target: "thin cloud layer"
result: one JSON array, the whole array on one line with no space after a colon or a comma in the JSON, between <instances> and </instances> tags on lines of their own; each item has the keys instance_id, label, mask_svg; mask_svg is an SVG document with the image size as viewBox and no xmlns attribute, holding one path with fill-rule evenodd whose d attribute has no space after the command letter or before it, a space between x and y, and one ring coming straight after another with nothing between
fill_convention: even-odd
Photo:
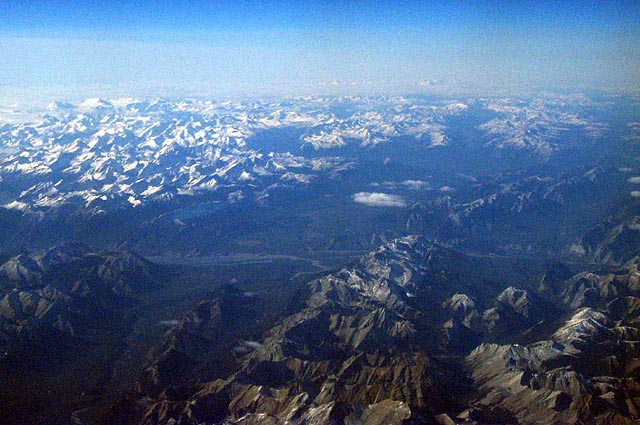
<instances>
[{"instance_id":1,"label":"thin cloud layer","mask_svg":"<svg viewBox=\"0 0 640 425\"><path fill-rule=\"evenodd\" d=\"M420 190L429 188L429 183L425 181L421 180L405 180L400 183L400 184L405 187L411 190Z\"/></svg>"}]
</instances>

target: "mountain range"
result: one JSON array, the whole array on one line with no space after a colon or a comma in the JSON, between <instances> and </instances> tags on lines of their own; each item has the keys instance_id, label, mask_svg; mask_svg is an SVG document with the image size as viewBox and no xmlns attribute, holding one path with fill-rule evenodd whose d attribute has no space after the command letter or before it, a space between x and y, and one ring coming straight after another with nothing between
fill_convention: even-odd
<instances>
[{"instance_id":1,"label":"mountain range","mask_svg":"<svg viewBox=\"0 0 640 425\"><path fill-rule=\"evenodd\" d=\"M41 111L31 111L34 120L0 125L0 374L2 381L0 415L6 423L320 424L517 423L633 424L640 420L639 255L640 100L632 95L545 94L514 97L315 97L273 101L90 99L77 103L53 102Z\"/></svg>"}]
</instances>

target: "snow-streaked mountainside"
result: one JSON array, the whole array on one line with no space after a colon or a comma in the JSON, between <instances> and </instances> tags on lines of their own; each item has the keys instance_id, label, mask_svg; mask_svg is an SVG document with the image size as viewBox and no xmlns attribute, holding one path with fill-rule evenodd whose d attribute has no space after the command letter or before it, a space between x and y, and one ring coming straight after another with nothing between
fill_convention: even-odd
<instances>
[{"instance_id":1,"label":"snow-streaked mountainside","mask_svg":"<svg viewBox=\"0 0 640 425\"><path fill-rule=\"evenodd\" d=\"M482 137L463 143L476 143L487 148L525 150L547 158L567 141L560 136L575 128L585 137L598 137L607 127L585 112L585 98L546 96L529 100L499 99L467 99L449 100L400 97L352 98L303 98L282 102L219 102L195 100L173 101L164 100L144 101L133 99L88 99L79 103L53 102L29 121L18 123L6 121L0 128L0 204L3 208L35 211L71 203L99 212L217 191L231 202L242 198L248 188L255 199L266 197L274 187L304 186L318 177L334 177L353 165L352 149L368 149L384 143L413 141L435 149L461 142L453 139L452 122L472 113L478 122L474 128ZM260 136L273 129L294 129L292 140L281 146L279 138L260 145Z\"/></svg>"}]
</instances>

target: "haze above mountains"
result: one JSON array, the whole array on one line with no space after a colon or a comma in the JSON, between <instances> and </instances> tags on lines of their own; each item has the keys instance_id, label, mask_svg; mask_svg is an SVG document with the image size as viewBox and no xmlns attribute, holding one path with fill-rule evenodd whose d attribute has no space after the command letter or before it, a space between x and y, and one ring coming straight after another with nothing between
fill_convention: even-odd
<instances>
[{"instance_id":1,"label":"haze above mountains","mask_svg":"<svg viewBox=\"0 0 640 425\"><path fill-rule=\"evenodd\" d=\"M162 96L173 98L196 97L221 98L317 95L380 95L415 93L477 93L499 95L542 89L565 90L613 89L636 90L640 75L640 52L636 45L640 32L640 12L636 1L611 1L603 3L522 1L517 3L494 0L483 2L417 2L365 1L355 4L333 1L218 2L194 1L144 1L127 4L125 14L121 2L96 4L73 0L61 3L6 0L0 6L4 24L0 30L0 87L3 103L44 104L54 98L80 100L87 97Z\"/></svg>"}]
</instances>

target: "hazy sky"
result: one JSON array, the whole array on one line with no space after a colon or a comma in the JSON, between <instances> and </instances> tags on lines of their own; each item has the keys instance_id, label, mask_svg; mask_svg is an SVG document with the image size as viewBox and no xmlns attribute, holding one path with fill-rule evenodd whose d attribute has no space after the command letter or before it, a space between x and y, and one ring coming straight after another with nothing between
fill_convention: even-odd
<instances>
[{"instance_id":1,"label":"hazy sky","mask_svg":"<svg viewBox=\"0 0 640 425\"><path fill-rule=\"evenodd\" d=\"M519 86L580 87L603 88L640 86L640 1L559 2L530 1L321 1L121 1L113 0L91 1L1 0L0 5L0 96L52 96L74 98L90 95L159 95L282 94L415 92L426 88L419 81L441 80L445 85L503 89Z\"/></svg>"}]
</instances>

